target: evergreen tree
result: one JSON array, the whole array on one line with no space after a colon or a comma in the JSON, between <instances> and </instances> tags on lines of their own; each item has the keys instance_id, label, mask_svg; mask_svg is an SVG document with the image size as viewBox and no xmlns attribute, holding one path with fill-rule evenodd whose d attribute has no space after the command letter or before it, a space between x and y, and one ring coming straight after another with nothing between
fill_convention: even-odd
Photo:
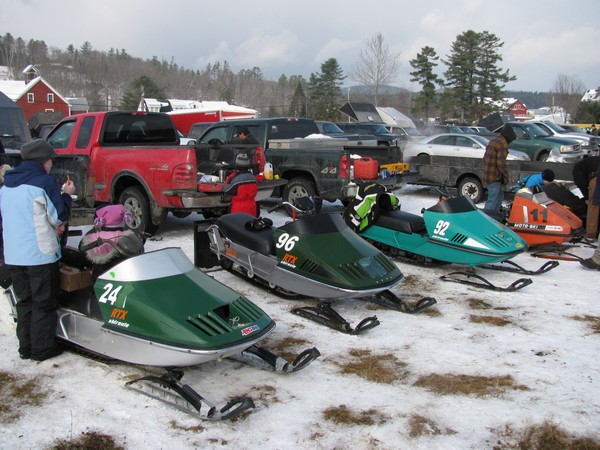
<instances>
[{"instance_id":1,"label":"evergreen tree","mask_svg":"<svg viewBox=\"0 0 600 450\"><path fill-rule=\"evenodd\" d=\"M503 72L498 66L498 62L503 60L497 50L504 45L495 35L485 31L480 33L469 30L456 37L447 60L443 62L449 67L445 73L448 94L454 101L455 108L452 115L458 117L461 122L473 122L487 112L487 108L484 104L484 99L488 97L497 99L501 97L504 83L517 79L509 75L509 70Z\"/></svg>"},{"instance_id":2,"label":"evergreen tree","mask_svg":"<svg viewBox=\"0 0 600 450\"><path fill-rule=\"evenodd\" d=\"M321 73L311 73L308 87L309 87L312 111L311 117L317 120L339 121L341 117L339 110L339 100L342 81L346 78L343 74L342 70L335 58L331 58L321 64Z\"/></svg>"},{"instance_id":3,"label":"evergreen tree","mask_svg":"<svg viewBox=\"0 0 600 450\"><path fill-rule=\"evenodd\" d=\"M299 80L291 100L288 112L288 116L299 117L306 117L307 115L306 103L307 99L302 86L302 84Z\"/></svg>"},{"instance_id":4,"label":"evergreen tree","mask_svg":"<svg viewBox=\"0 0 600 450\"><path fill-rule=\"evenodd\" d=\"M152 79L144 75L137 78L130 83L121 100L120 108L124 110L137 110L142 97L155 98L165 98L166 96L163 89L158 86Z\"/></svg>"},{"instance_id":5,"label":"evergreen tree","mask_svg":"<svg viewBox=\"0 0 600 450\"><path fill-rule=\"evenodd\" d=\"M436 103L436 85L443 85L441 78L433 71L437 64L439 57L432 47L426 46L421 49L421 53L418 53L416 58L408 61L415 71L410 72L411 77L409 81L417 82L422 86L422 90L418 94L415 100L415 109L423 114L424 118L429 118L432 110Z\"/></svg>"}]
</instances>

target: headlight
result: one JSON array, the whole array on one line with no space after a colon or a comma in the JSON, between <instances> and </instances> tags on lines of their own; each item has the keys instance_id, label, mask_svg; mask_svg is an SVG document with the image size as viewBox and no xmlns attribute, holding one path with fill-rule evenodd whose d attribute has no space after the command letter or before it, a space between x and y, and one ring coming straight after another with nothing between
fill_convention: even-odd
<instances>
[{"instance_id":1,"label":"headlight","mask_svg":"<svg viewBox=\"0 0 600 450\"><path fill-rule=\"evenodd\" d=\"M562 153L569 152L573 152L573 147L569 145L562 145L560 148L560 152Z\"/></svg>"}]
</instances>

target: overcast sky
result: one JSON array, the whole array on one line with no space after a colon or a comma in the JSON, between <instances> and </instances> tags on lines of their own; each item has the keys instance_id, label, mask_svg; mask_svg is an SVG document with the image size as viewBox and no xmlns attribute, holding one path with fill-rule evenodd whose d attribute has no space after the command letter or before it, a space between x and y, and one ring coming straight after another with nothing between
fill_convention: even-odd
<instances>
[{"instance_id":1,"label":"overcast sky","mask_svg":"<svg viewBox=\"0 0 600 450\"><path fill-rule=\"evenodd\" d=\"M596 0L548 0L544 1L514 0L497 1L469 0L390 1L308 0L293 2L282 0L225 1L197 0L103 0L99 1L71 0L0 0L0 35L10 32L16 38L44 40L48 46L65 50L70 43L78 48L88 40L96 50L125 49L130 55L147 59L156 56L189 69L203 69L207 63L227 60L234 72L259 66L267 79L277 80L281 74L309 76L320 71L321 64L329 58L336 58L346 75L350 74L367 40L381 32L390 51L399 55L400 71L396 85L416 90L420 87L409 81L410 62L424 46L432 46L442 59L447 56L456 37L467 30L487 31L496 35L503 42L501 67L518 78L505 87L510 90L549 91L560 74L579 79L588 90L600 86L600 3ZM437 74L442 74L446 67L440 63Z\"/></svg>"}]
</instances>

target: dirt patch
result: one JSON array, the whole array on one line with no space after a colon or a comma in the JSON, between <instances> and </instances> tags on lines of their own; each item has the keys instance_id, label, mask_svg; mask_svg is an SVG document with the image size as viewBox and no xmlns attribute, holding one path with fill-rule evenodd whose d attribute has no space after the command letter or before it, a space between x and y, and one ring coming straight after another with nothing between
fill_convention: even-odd
<instances>
[{"instance_id":1,"label":"dirt patch","mask_svg":"<svg viewBox=\"0 0 600 450\"><path fill-rule=\"evenodd\" d=\"M502 327L511 324L512 322L506 319L501 317L491 316L486 316L470 315L469 321L473 323L484 324L492 325Z\"/></svg>"},{"instance_id":2,"label":"dirt patch","mask_svg":"<svg viewBox=\"0 0 600 450\"><path fill-rule=\"evenodd\" d=\"M341 425L372 425L384 423L385 419L376 409L362 410L357 411L351 410L346 404L334 407L330 407L323 411L323 416L325 420Z\"/></svg>"},{"instance_id":3,"label":"dirt patch","mask_svg":"<svg viewBox=\"0 0 600 450\"><path fill-rule=\"evenodd\" d=\"M55 445L51 450L124 450L124 447L115 443L114 438L110 436L92 431L83 433L75 438L71 439L57 439Z\"/></svg>"},{"instance_id":4,"label":"dirt patch","mask_svg":"<svg viewBox=\"0 0 600 450\"><path fill-rule=\"evenodd\" d=\"M497 443L492 449L496 450L512 449L519 450L600 450L600 442L596 437L576 436L568 434L554 424L546 422L540 425L533 425L522 431L517 431L509 427L498 433L500 436Z\"/></svg>"},{"instance_id":5,"label":"dirt patch","mask_svg":"<svg viewBox=\"0 0 600 450\"><path fill-rule=\"evenodd\" d=\"M572 316L572 319L585 322L590 326L593 331L594 334L599 334L600 332L600 317L596 316L585 315L583 316Z\"/></svg>"},{"instance_id":6,"label":"dirt patch","mask_svg":"<svg viewBox=\"0 0 600 450\"><path fill-rule=\"evenodd\" d=\"M457 394L460 395L471 395L479 397L498 395L510 390L526 390L530 389L523 385L517 385L511 375L489 377L469 375L443 374L432 374L420 376L414 385L419 387L423 387L438 394L447 395Z\"/></svg>"},{"instance_id":7,"label":"dirt patch","mask_svg":"<svg viewBox=\"0 0 600 450\"><path fill-rule=\"evenodd\" d=\"M40 386L37 377L27 379L21 375L14 375L8 372L0 371L0 422L9 423L17 421L20 417L20 410L22 406L39 406L49 394Z\"/></svg>"},{"instance_id":8,"label":"dirt patch","mask_svg":"<svg viewBox=\"0 0 600 450\"><path fill-rule=\"evenodd\" d=\"M475 298L468 298L467 301L468 306L472 309L479 310L481 310L492 309L492 305L481 299Z\"/></svg>"},{"instance_id":9,"label":"dirt patch","mask_svg":"<svg viewBox=\"0 0 600 450\"><path fill-rule=\"evenodd\" d=\"M416 438L421 436L430 435L454 434L457 433L453 430L447 429L443 429L439 426L431 419L421 415L417 414L413 414L409 420L409 436L412 438Z\"/></svg>"},{"instance_id":10,"label":"dirt patch","mask_svg":"<svg viewBox=\"0 0 600 450\"><path fill-rule=\"evenodd\" d=\"M407 364L399 360L392 354L372 354L370 350L366 349L353 349L348 352L352 360L339 363L338 364L343 374L349 374L358 376L372 382L387 384L392 384L398 381L402 381L407 377L408 373L406 369Z\"/></svg>"}]
</instances>

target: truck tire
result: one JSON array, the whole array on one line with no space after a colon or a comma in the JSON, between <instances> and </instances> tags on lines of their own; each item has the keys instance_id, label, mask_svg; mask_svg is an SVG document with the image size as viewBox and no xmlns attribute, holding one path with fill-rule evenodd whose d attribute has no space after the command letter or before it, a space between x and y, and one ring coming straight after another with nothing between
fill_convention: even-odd
<instances>
[{"instance_id":1,"label":"truck tire","mask_svg":"<svg viewBox=\"0 0 600 450\"><path fill-rule=\"evenodd\" d=\"M466 177L459 181L458 188L458 195L463 195L468 197L472 199L474 203L480 202L483 198L484 194L484 190L481 182L477 178L473 177Z\"/></svg>"},{"instance_id":2,"label":"truck tire","mask_svg":"<svg viewBox=\"0 0 600 450\"><path fill-rule=\"evenodd\" d=\"M313 182L303 177L297 177L291 179L285 186L283 193L283 201L288 202L293 204L293 201L298 198L307 196L312 197L315 201L315 213L319 212L323 203L318 201L314 198L316 194L316 190ZM288 214L292 211L288 209Z\"/></svg>"},{"instance_id":3,"label":"truck tire","mask_svg":"<svg viewBox=\"0 0 600 450\"><path fill-rule=\"evenodd\" d=\"M119 203L123 204L129 211L132 217L128 225L132 230L142 233L143 232L152 235L158 230L158 226L152 223L150 209L150 205L147 197L140 187L133 186L125 189L119 197Z\"/></svg>"}]
</instances>

